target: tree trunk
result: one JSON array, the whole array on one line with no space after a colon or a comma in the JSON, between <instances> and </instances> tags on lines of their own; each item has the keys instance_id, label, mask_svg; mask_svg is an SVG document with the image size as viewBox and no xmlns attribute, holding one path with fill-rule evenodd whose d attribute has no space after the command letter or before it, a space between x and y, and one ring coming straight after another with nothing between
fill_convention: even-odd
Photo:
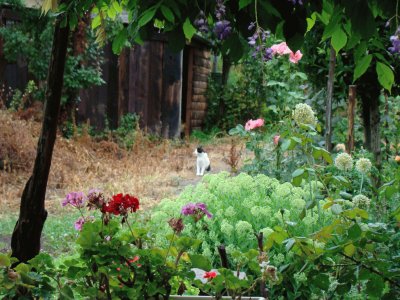
<instances>
[{"instance_id":1,"label":"tree trunk","mask_svg":"<svg viewBox=\"0 0 400 300\"><path fill-rule=\"evenodd\" d=\"M333 92L335 72L336 60L336 53L333 47L331 46L330 52L329 65L329 70L327 88L326 111L326 120L325 125L326 129L325 136L325 140L326 150L331 151L332 149L332 106Z\"/></svg>"},{"instance_id":2,"label":"tree trunk","mask_svg":"<svg viewBox=\"0 0 400 300\"><path fill-rule=\"evenodd\" d=\"M47 80L48 83L45 98L45 109L41 132L38 143L37 153L32 176L29 179L22 194L19 218L14 229L11 242L12 256L16 257L21 262L25 262L32 258L40 252L40 240L42 231L47 215L45 208L45 200L46 188L50 169L53 150L56 138L57 128L57 123L59 114L64 71L69 31L69 26L62 28L60 26L61 19L57 19L55 27L52 51Z\"/></svg>"},{"instance_id":3,"label":"tree trunk","mask_svg":"<svg viewBox=\"0 0 400 300\"><path fill-rule=\"evenodd\" d=\"M354 149L354 127L356 100L356 90L357 86L355 85L350 85L349 87L348 102L348 115L347 113L348 121L348 128L347 139L346 152L350 154Z\"/></svg>"}]
</instances>

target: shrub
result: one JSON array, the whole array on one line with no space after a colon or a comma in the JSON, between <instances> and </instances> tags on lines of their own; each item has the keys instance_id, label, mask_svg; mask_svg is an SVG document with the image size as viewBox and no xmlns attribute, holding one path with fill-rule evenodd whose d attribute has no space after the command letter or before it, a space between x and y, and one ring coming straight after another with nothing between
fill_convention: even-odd
<instances>
[{"instance_id":1,"label":"shrub","mask_svg":"<svg viewBox=\"0 0 400 300\"><path fill-rule=\"evenodd\" d=\"M199 228L207 228L204 232L198 233L197 237L203 241L201 248L202 254L213 260L216 265L219 257L216 248L220 243L225 245L229 254L233 254L237 250L243 251L250 248L256 248L257 242L254 234L261 232L267 237L277 225L283 226L296 223L295 233L301 234L309 233L318 221L318 215L310 213L301 221L300 215L306 204L309 194L306 189L295 187L289 183L280 184L278 180L262 175L252 176L242 173L235 177L231 177L226 171L215 175L207 175L203 177L203 181L195 187L187 187L176 200L164 199L151 215L150 226L154 228L157 233L155 237L157 244L164 245L168 242L165 237L172 232L168 226L159 226L172 217L176 217L176 213L181 206L189 202L205 202L216 218L210 219L204 219L202 223L194 223L186 225L184 232L191 236L195 235ZM325 212L325 219L329 219L330 213Z\"/></svg>"}]
</instances>

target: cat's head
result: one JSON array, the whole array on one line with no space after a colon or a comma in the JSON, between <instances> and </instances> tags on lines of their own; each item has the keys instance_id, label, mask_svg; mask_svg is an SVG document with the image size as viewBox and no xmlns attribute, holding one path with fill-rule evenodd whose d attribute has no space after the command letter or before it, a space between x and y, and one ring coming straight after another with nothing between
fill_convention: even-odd
<instances>
[{"instance_id":1,"label":"cat's head","mask_svg":"<svg viewBox=\"0 0 400 300\"><path fill-rule=\"evenodd\" d=\"M202 147L203 146L198 146L193 153L193 154L197 155L205 152Z\"/></svg>"}]
</instances>

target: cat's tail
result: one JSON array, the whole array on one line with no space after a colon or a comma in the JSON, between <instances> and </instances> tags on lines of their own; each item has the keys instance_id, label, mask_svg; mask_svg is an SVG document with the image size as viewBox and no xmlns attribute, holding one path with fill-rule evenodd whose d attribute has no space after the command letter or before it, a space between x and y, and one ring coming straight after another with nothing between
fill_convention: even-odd
<instances>
[{"instance_id":1,"label":"cat's tail","mask_svg":"<svg viewBox=\"0 0 400 300\"><path fill-rule=\"evenodd\" d=\"M211 171L211 165L210 163L206 170L207 171Z\"/></svg>"}]
</instances>

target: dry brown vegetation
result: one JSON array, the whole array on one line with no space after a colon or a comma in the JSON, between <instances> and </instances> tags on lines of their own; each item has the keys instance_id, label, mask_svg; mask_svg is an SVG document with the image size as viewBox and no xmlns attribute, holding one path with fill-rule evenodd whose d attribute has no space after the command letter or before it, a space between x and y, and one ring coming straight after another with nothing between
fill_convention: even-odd
<instances>
[{"instance_id":1,"label":"dry brown vegetation","mask_svg":"<svg viewBox=\"0 0 400 300\"><path fill-rule=\"evenodd\" d=\"M135 194L140 198L143 207L149 207L157 203L163 198L176 196L186 185L198 183L199 179L195 174L195 158L192 154L197 142L177 142L166 140L152 143L146 136L139 132L136 138L136 142L132 150L128 151L121 149L117 144L107 141L95 141L87 134L68 140L58 136L54 152L46 198L46 205L50 212L59 212L60 202L67 192L80 190L87 191L91 188L100 188L108 195L119 192ZM40 123L30 120L21 120L16 113L0 110L0 207L4 210L17 212L21 195L26 182L30 176L36 152L36 146L38 135L40 131ZM211 145L205 147L210 157L212 165L212 173L230 169L226 159L230 154L229 140L220 139Z\"/></svg>"}]
</instances>

